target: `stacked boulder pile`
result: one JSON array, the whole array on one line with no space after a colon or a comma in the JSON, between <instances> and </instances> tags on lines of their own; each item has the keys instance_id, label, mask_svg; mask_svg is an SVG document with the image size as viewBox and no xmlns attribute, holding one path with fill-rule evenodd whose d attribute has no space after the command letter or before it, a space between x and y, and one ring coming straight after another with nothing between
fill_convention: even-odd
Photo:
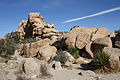
<instances>
[{"instance_id":1,"label":"stacked boulder pile","mask_svg":"<svg viewBox=\"0 0 120 80\"><path fill-rule=\"evenodd\" d=\"M40 16L40 13L30 13L28 16L28 21L26 20L22 20L19 25L19 27L17 31L18 33L19 31L20 37L22 40L32 38L38 41L34 43L29 43L22 45L21 49L20 50L21 55L27 55L25 56L33 57L42 58L46 60L49 60L51 56L57 52L57 49L53 46L49 46L52 44L57 41L58 36L61 35L58 33L60 32L56 30L54 24L46 24L45 21L44 21L42 16Z\"/></svg>"},{"instance_id":2,"label":"stacked boulder pile","mask_svg":"<svg viewBox=\"0 0 120 80\"><path fill-rule=\"evenodd\" d=\"M65 44L68 48L75 48L75 47L81 50L84 48L86 49L86 53L87 51L91 58L92 57L93 59L93 54L91 50L91 45L94 45L95 49L97 45L102 45L108 47L106 46L112 47L112 43L110 39L110 38L107 37L109 34L108 30L105 28L98 28L100 29L96 28L92 28L80 27L73 27L69 33L67 33L63 36L63 40ZM99 48L97 49L102 49L100 48ZM104 39L101 38L106 38ZM96 39L101 39L99 40ZM102 41L104 42L101 42Z\"/></svg>"},{"instance_id":3,"label":"stacked boulder pile","mask_svg":"<svg viewBox=\"0 0 120 80\"><path fill-rule=\"evenodd\" d=\"M19 23L19 27L17 31L18 32L20 33L20 38L22 39L29 38L33 38L37 40L41 39L42 37L42 39L45 38L51 38L53 36L59 36L59 34L60 36L59 31L56 30L54 24L46 24L45 21L44 21L42 16L40 16L40 13L30 13L28 16L28 20L25 20L21 21L20 25Z\"/></svg>"},{"instance_id":4,"label":"stacked boulder pile","mask_svg":"<svg viewBox=\"0 0 120 80\"><path fill-rule=\"evenodd\" d=\"M94 57L94 54L99 51L103 51L109 54L110 55L110 59L109 59L111 68L115 68L120 67L120 59L119 61L120 55L120 32L116 33L109 34L108 30L105 28L89 28L77 26L75 26L68 31L64 31L66 32L60 34L60 32L56 30L54 24L46 24L43 18L40 14L41 13L30 13L28 16L28 20L23 20L20 22L18 30L15 31L19 33L20 40L32 39L31 38L36 41L35 42L27 43L20 43L20 45L19 49L15 50L15 54L12 56L11 56L10 60L7 60L0 57L0 70L1 68L0 72L2 72L1 70L2 70L7 73L6 76L9 80L20 80L16 78L20 78L18 77L28 78L25 80L37 80L38 76L49 75L47 74L51 72L49 71L45 71L48 69L61 70L63 66L64 67L70 67L74 65L73 63L84 64L90 63ZM74 48L78 50L79 57L76 60L75 57L68 52L68 50ZM2 39L6 39L8 36L9 35L5 35ZM22 80L24 79L19 79Z\"/></svg>"},{"instance_id":5,"label":"stacked boulder pile","mask_svg":"<svg viewBox=\"0 0 120 80\"><path fill-rule=\"evenodd\" d=\"M116 66L117 67L119 66L120 68L120 63L119 59L120 55L120 48L119 50L120 46L119 48L120 42L120 33L115 33L109 34L108 30L105 28L88 28L84 27L74 26L71 30L71 31L63 35L62 43L65 45L66 45L67 48L78 48L81 52L80 54L85 57L92 58L94 58L94 55L96 52L103 51L109 54L110 56L110 63L113 68Z\"/></svg>"}]
</instances>

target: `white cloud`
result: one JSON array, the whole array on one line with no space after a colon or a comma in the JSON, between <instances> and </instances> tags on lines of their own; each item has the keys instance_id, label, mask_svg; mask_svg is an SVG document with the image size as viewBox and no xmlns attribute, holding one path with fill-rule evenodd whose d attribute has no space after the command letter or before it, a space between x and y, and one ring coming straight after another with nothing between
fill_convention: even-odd
<instances>
[{"instance_id":1,"label":"white cloud","mask_svg":"<svg viewBox=\"0 0 120 80\"><path fill-rule=\"evenodd\" d=\"M87 18L88 18L100 15L108 13L115 11L120 10L120 7L115 7L117 8L113 8L108 10L103 11L90 15L82 17L69 20L67 20L61 23L66 23L75 21L80 20Z\"/></svg>"}]
</instances>

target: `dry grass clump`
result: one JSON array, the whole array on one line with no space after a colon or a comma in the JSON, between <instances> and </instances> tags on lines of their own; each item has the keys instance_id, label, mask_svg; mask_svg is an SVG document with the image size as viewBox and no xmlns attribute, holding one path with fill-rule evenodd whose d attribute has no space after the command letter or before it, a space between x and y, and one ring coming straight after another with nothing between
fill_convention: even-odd
<instances>
[{"instance_id":1,"label":"dry grass clump","mask_svg":"<svg viewBox=\"0 0 120 80\"><path fill-rule=\"evenodd\" d=\"M51 72L50 74L49 66L45 63L43 64L42 64L40 68L40 73L42 73L38 76L41 78L51 78L52 76Z\"/></svg>"}]
</instances>

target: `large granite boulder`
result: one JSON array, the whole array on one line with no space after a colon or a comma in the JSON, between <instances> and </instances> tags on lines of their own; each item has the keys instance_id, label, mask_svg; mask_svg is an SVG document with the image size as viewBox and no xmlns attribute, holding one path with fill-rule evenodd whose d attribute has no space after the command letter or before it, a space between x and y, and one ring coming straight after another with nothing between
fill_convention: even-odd
<instances>
[{"instance_id":1,"label":"large granite boulder","mask_svg":"<svg viewBox=\"0 0 120 80\"><path fill-rule=\"evenodd\" d=\"M81 33L77 35L79 36L75 37L77 38L76 41L76 47L80 49L82 49L86 46L84 45L87 45L90 41L91 34L85 33Z\"/></svg>"},{"instance_id":2,"label":"large granite boulder","mask_svg":"<svg viewBox=\"0 0 120 80\"><path fill-rule=\"evenodd\" d=\"M92 41L94 41L96 39L100 38L107 37L109 34L108 30L105 28L101 28L97 29L97 30L92 36Z\"/></svg>"},{"instance_id":3,"label":"large granite boulder","mask_svg":"<svg viewBox=\"0 0 120 80\"><path fill-rule=\"evenodd\" d=\"M73 28L69 33L67 33L63 36L63 39L64 39L66 45L68 48L77 46L79 49L82 49L86 45L86 43L90 41L90 37L91 35L90 34L91 34L97 30L96 28L77 27L77 28ZM78 47L82 45L82 47ZM84 43L84 41L86 42ZM87 38L87 40L86 39ZM86 40L86 41L85 40ZM88 41L87 40L88 40Z\"/></svg>"},{"instance_id":4,"label":"large granite boulder","mask_svg":"<svg viewBox=\"0 0 120 80\"><path fill-rule=\"evenodd\" d=\"M40 66L41 66L39 61L32 58L28 58L30 59L26 59L24 65L24 69L26 74L32 76L39 76L40 74ZM43 62L42 61L42 63L43 63Z\"/></svg>"},{"instance_id":5,"label":"large granite boulder","mask_svg":"<svg viewBox=\"0 0 120 80\"><path fill-rule=\"evenodd\" d=\"M94 42L93 40L92 47L93 48L91 48L93 52L102 51L104 47L108 47L112 48L112 42L110 38L108 37L103 37L105 38L100 38L95 40Z\"/></svg>"},{"instance_id":6,"label":"large granite boulder","mask_svg":"<svg viewBox=\"0 0 120 80\"><path fill-rule=\"evenodd\" d=\"M56 30L54 24L47 24L47 26L45 26L45 27L42 31L43 34L42 35L43 38L51 38L53 36L59 36L59 34L60 36L59 31Z\"/></svg>"},{"instance_id":7,"label":"large granite boulder","mask_svg":"<svg viewBox=\"0 0 120 80\"><path fill-rule=\"evenodd\" d=\"M40 46L41 47L45 45L49 45L50 44L50 40L47 38L42 40L36 41L38 42L24 44L22 49L21 50L21 55L25 55L29 57L33 57L37 56Z\"/></svg>"},{"instance_id":8,"label":"large granite boulder","mask_svg":"<svg viewBox=\"0 0 120 80\"><path fill-rule=\"evenodd\" d=\"M39 54L41 59L42 58L47 61L51 58L49 57L52 57L55 53L56 55L57 50L54 46L46 45L45 45L39 48L38 56Z\"/></svg>"},{"instance_id":9,"label":"large granite boulder","mask_svg":"<svg viewBox=\"0 0 120 80\"><path fill-rule=\"evenodd\" d=\"M82 49L90 42L96 40L94 39L102 38L108 36L108 34L109 34L107 29L105 28L98 28L100 29L96 28L92 28L80 27L76 27L72 29L71 30L70 32L63 35L63 40L65 44L68 48L73 47L77 47L78 49Z\"/></svg>"}]
</instances>

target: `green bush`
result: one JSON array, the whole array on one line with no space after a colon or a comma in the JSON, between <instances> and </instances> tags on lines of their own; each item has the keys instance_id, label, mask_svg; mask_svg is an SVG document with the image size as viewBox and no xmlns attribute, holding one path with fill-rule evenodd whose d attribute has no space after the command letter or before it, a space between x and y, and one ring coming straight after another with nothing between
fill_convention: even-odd
<instances>
[{"instance_id":1,"label":"green bush","mask_svg":"<svg viewBox=\"0 0 120 80\"><path fill-rule=\"evenodd\" d=\"M20 39L20 35L19 32L10 32L12 33L8 33L6 37L6 39L1 39L0 42L0 56L3 57L9 57L9 56L14 54L15 49L18 49L20 44L23 43L23 44L28 43L36 42L37 41L31 38L25 39L24 40Z\"/></svg>"},{"instance_id":2,"label":"green bush","mask_svg":"<svg viewBox=\"0 0 120 80\"><path fill-rule=\"evenodd\" d=\"M93 61L96 67L101 68L109 67L109 55L106 53L102 51L103 52L97 52L94 57Z\"/></svg>"},{"instance_id":3,"label":"green bush","mask_svg":"<svg viewBox=\"0 0 120 80\"><path fill-rule=\"evenodd\" d=\"M14 54L15 48L16 43L15 45L14 42L10 39L6 39L8 40L1 39L0 42L0 56L3 57L7 57Z\"/></svg>"},{"instance_id":4,"label":"green bush","mask_svg":"<svg viewBox=\"0 0 120 80\"><path fill-rule=\"evenodd\" d=\"M92 64L92 67L94 67L96 72L99 73L107 73L111 71L109 59L111 57L106 53L102 51L103 52L98 51L100 52L96 52L94 56L93 60L91 64Z\"/></svg>"},{"instance_id":5,"label":"green bush","mask_svg":"<svg viewBox=\"0 0 120 80\"><path fill-rule=\"evenodd\" d=\"M0 56L3 57L7 57L14 54L15 49L17 49L17 46L20 41L19 34L18 32L12 32L7 34L9 35L5 38L7 39L1 39L0 42Z\"/></svg>"},{"instance_id":6,"label":"green bush","mask_svg":"<svg viewBox=\"0 0 120 80\"><path fill-rule=\"evenodd\" d=\"M68 53L69 51L71 55L76 59L80 57L79 52L80 51L76 48L68 48Z\"/></svg>"}]
</instances>

